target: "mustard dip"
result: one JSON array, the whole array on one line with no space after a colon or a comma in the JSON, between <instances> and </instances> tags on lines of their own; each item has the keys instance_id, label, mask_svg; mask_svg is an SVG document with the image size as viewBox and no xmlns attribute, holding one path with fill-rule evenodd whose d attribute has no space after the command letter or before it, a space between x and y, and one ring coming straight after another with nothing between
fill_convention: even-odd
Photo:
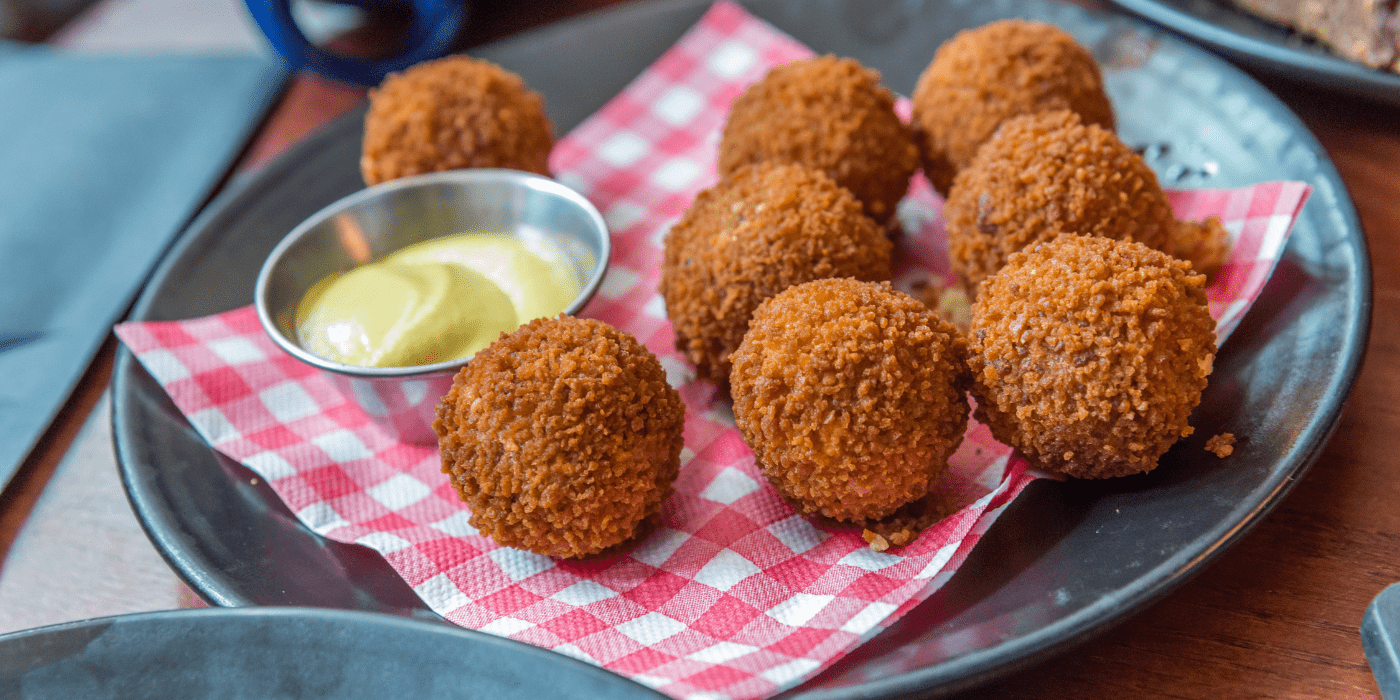
<instances>
[{"instance_id":1,"label":"mustard dip","mask_svg":"<svg viewBox=\"0 0 1400 700\"><path fill-rule=\"evenodd\" d=\"M421 242L376 261L318 282L301 301L296 314L297 339L304 349L322 358L350 365L378 367L414 366L469 358L505 333L532 319L557 315L577 297L581 288L567 258L552 250L530 249L516 237L494 234L460 234Z\"/></svg>"}]
</instances>

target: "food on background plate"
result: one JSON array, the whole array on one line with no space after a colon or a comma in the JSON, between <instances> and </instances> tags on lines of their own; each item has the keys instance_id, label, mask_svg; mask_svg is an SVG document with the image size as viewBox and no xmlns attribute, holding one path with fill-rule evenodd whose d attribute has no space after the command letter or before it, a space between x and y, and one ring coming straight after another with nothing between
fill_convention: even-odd
<instances>
[{"instance_id":1,"label":"food on background plate","mask_svg":"<svg viewBox=\"0 0 1400 700\"><path fill-rule=\"evenodd\" d=\"M1249 12L1274 22L1285 25L1320 42L1343 57L1376 68L1400 72L1400 6L1393 0L1234 0L1233 4Z\"/></svg>"},{"instance_id":2,"label":"food on background plate","mask_svg":"<svg viewBox=\"0 0 1400 700\"><path fill-rule=\"evenodd\" d=\"M926 175L936 190L946 195L956 174L971 163L979 147L989 140L1003 121L1020 115L1062 110L1077 112L1084 122L1112 131L1115 126L1113 111L1103 87L1101 72L1092 55L1068 33L1053 25L1011 18L961 32L940 46L920 78L912 96L914 130Z\"/></svg>"},{"instance_id":3,"label":"food on background plate","mask_svg":"<svg viewBox=\"0 0 1400 700\"><path fill-rule=\"evenodd\" d=\"M723 385L729 378L731 353L740 346L753 312L761 302L795 284L828 277L851 277L878 282L891 279L891 244L850 193L821 172L797 165L768 163L739 168L715 186L700 193L666 237L660 289L676 333L676 346L696 368L699 377Z\"/></svg>"},{"instance_id":4,"label":"food on background plate","mask_svg":"<svg viewBox=\"0 0 1400 700\"><path fill-rule=\"evenodd\" d=\"M470 524L499 544L562 558L586 558L633 539L655 526L678 473L685 407L677 391L668 385L660 362L633 337L603 322L564 316L533 321L485 348L456 374L452 387L439 406L434 428L438 435L442 469L471 511Z\"/></svg>"},{"instance_id":5,"label":"food on background plate","mask_svg":"<svg viewBox=\"0 0 1400 700\"><path fill-rule=\"evenodd\" d=\"M771 485L802 512L850 522L879 519L926 495L963 439L968 420L966 344L956 331L917 300L882 283L827 278L791 287L760 305L733 360L731 386L736 424Z\"/></svg>"},{"instance_id":6,"label":"food on background plate","mask_svg":"<svg viewBox=\"0 0 1400 700\"><path fill-rule=\"evenodd\" d=\"M361 157L362 176L368 185L416 174L472 167L512 168L549 176L547 160L555 139L540 96L528 88L518 75L489 62L463 56L452 56L420 64L387 77L377 89L371 90Z\"/></svg>"},{"instance_id":7,"label":"food on background plate","mask_svg":"<svg viewBox=\"0 0 1400 700\"><path fill-rule=\"evenodd\" d=\"M1151 471L1171 445L1194 432L1187 419L1201 398L1215 355L1214 322L1208 310L1204 276L1193 271L1189 264L1135 242L1066 234L1012 254L1007 264L984 284L972 308L972 323L968 341L977 419L988 426L996 439L1016 449L1038 468L1075 477L1102 478Z\"/></svg>"},{"instance_id":8,"label":"food on background plate","mask_svg":"<svg viewBox=\"0 0 1400 700\"><path fill-rule=\"evenodd\" d=\"M977 295L978 285L999 270L1013 252L1067 232L1134 241L1158 250L1167 245L1176 226L1172 209L1151 168L1113 133L1094 124L1084 124L1076 113L1063 110L1016 117L1005 122L955 180L944 209L951 264L971 294Z\"/></svg>"},{"instance_id":9,"label":"food on background plate","mask_svg":"<svg viewBox=\"0 0 1400 700\"><path fill-rule=\"evenodd\" d=\"M719 148L720 176L730 175L742 166L763 162L797 163L822 171L858 197L868 215L882 225L891 219L918 166L918 154L910 132L894 111L894 94L880 84L880 74L855 61L828 55L790 63L774 69L750 87L731 105Z\"/></svg>"},{"instance_id":10,"label":"food on background plate","mask_svg":"<svg viewBox=\"0 0 1400 700\"><path fill-rule=\"evenodd\" d=\"M299 304L295 323L298 345L321 358L345 364L370 367L399 367L418 366L468 358L524 321L559 314L579 293L579 284L566 258L554 251L533 251L511 235L462 234L429 240L403 249L380 260L325 278L312 287Z\"/></svg>"}]
</instances>

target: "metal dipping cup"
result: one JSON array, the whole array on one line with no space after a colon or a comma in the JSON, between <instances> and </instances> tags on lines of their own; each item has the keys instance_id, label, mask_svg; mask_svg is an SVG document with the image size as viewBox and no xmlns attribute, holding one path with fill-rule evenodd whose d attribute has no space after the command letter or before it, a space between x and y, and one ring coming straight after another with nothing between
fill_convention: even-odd
<instances>
[{"instance_id":1,"label":"metal dipping cup","mask_svg":"<svg viewBox=\"0 0 1400 700\"><path fill-rule=\"evenodd\" d=\"M530 173L503 169L465 169L397 179L354 193L322 209L291 231L273 250L262 267L256 283L255 304L263 328L279 347L303 362L321 370L342 394L359 406L378 425L404 443L437 444L433 426L437 405L451 386L453 376L468 360L458 360L408 367L363 367L326 360L303 349L296 339L295 317L298 305L311 287L331 274L347 271L416 243L443 236L475 232L515 236L529 247L547 246L559 251L572 263L582 291L563 312L574 315L590 300L605 275L610 254L610 236L602 216L586 198L556 181Z\"/></svg>"}]
</instances>

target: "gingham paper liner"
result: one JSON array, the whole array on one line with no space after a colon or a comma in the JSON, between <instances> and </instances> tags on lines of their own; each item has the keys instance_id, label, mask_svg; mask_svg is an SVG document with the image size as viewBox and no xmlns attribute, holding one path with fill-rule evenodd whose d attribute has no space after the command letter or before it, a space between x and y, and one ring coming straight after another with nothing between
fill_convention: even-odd
<instances>
[{"instance_id":1,"label":"gingham paper liner","mask_svg":"<svg viewBox=\"0 0 1400 700\"><path fill-rule=\"evenodd\" d=\"M608 279L583 315L603 319L637 336L657 355L688 405L681 473L659 530L631 552L601 561L566 562L497 546L468 526L468 513L440 471L435 450L391 442L314 371L277 349L265 336L251 307L182 322L123 324L116 332L210 444L262 475L307 526L330 538L379 550L431 608L458 624L536 644L606 667L677 697L764 697L799 683L911 609L950 577L1003 508L1034 477L976 422L936 489L960 509L896 553L871 551L856 530L826 531L797 515L768 487L734 426L728 403L699 381L674 348L672 330L656 290L664 232L700 189L714 182L717 135L731 100L773 66L812 55L810 50L733 4L721 3L609 104L557 144L551 164L560 179L585 194L605 213L615 238ZM1233 260L1210 293L1222 340L1264 284L1309 188L1299 183L1272 183L1239 190L1171 193L1173 204L1184 218L1218 214L1239 239ZM897 285L950 281L937 197L918 177L899 214L911 234L900 245Z\"/></svg>"}]
</instances>

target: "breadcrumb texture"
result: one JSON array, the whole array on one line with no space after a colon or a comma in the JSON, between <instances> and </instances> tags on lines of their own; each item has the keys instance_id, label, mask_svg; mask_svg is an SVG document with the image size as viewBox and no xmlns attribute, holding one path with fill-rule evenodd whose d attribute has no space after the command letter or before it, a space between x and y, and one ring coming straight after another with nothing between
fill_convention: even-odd
<instances>
[{"instance_id":1,"label":"breadcrumb texture","mask_svg":"<svg viewBox=\"0 0 1400 700\"><path fill-rule=\"evenodd\" d=\"M828 55L779 66L745 91L731 106L719 148L719 170L726 175L747 164L770 161L798 163L824 172L856 195L868 215L882 224L892 217L918 166L918 152L911 133L894 111L894 95L880 83L880 74L851 59Z\"/></svg>"},{"instance_id":2,"label":"breadcrumb texture","mask_svg":"<svg viewBox=\"0 0 1400 700\"><path fill-rule=\"evenodd\" d=\"M1171 207L1155 176L1141 157L1122 143L1111 131L1082 123L1076 113L1061 111L1013 118L1005 123L965 170L958 174L944 209L951 262L970 292L976 295L977 285L1004 265L1010 254L1036 242L1047 241L1062 233L1084 234L1138 242L1156 250L1165 247L1177 225Z\"/></svg>"},{"instance_id":3,"label":"breadcrumb texture","mask_svg":"<svg viewBox=\"0 0 1400 700\"><path fill-rule=\"evenodd\" d=\"M973 307L969 354L978 417L998 440L1015 448L1037 467L1075 477L1102 478L1150 471L1173 442L1194 432L1187 421L1207 384L1215 353L1214 322L1208 311L1204 276L1194 272L1189 264L1137 243L1095 237L1065 235L1012 255L1009 264L989 280Z\"/></svg>"},{"instance_id":4,"label":"breadcrumb texture","mask_svg":"<svg viewBox=\"0 0 1400 700\"><path fill-rule=\"evenodd\" d=\"M862 521L881 518L928 493L932 482L947 469L949 458L961 442L968 422L966 344L956 331L911 296L892 290L889 284L832 278L792 287L760 306L735 357L731 379L736 422L759 465L778 492L802 511L842 521Z\"/></svg>"},{"instance_id":5,"label":"breadcrumb texture","mask_svg":"<svg viewBox=\"0 0 1400 700\"><path fill-rule=\"evenodd\" d=\"M904 505L893 513L878 520L865 521L861 524L863 528L862 536L874 551L885 551L893 547L902 547L912 542L921 532L955 513L959 508L946 500L934 491L921 498Z\"/></svg>"},{"instance_id":6,"label":"breadcrumb texture","mask_svg":"<svg viewBox=\"0 0 1400 700\"><path fill-rule=\"evenodd\" d=\"M657 519L678 473L685 407L677 391L666 383L664 371L656 358L632 337L604 323L564 316L532 321L478 353L455 377L453 385L439 406L435 423L443 469L471 511L470 524L500 544L555 557L577 558L595 554L632 538L646 521Z\"/></svg>"},{"instance_id":7,"label":"breadcrumb texture","mask_svg":"<svg viewBox=\"0 0 1400 700\"><path fill-rule=\"evenodd\" d=\"M520 76L489 62L463 56L452 56L413 66L403 72L389 75L378 88L371 91L361 158L362 175L368 186L410 175L464 168L512 168L549 176L547 160L555 139L540 96L527 88Z\"/></svg>"},{"instance_id":8,"label":"breadcrumb texture","mask_svg":"<svg viewBox=\"0 0 1400 700\"><path fill-rule=\"evenodd\" d=\"M666 236L660 290L676 332L676 346L696 368L698 377L723 385L730 379L730 355L739 347L754 311L762 301L796 284L822 278L849 277L872 281L890 280L892 245L851 194L822 173L794 164L763 164L738 169L714 187L701 193Z\"/></svg>"},{"instance_id":9,"label":"breadcrumb texture","mask_svg":"<svg viewBox=\"0 0 1400 700\"><path fill-rule=\"evenodd\" d=\"M1229 456L1233 453L1236 437L1231 433L1222 433L1211 437L1206 441L1205 450L1213 453L1218 457L1222 459Z\"/></svg>"},{"instance_id":10,"label":"breadcrumb texture","mask_svg":"<svg viewBox=\"0 0 1400 700\"><path fill-rule=\"evenodd\" d=\"M1113 131L1115 123L1111 104L1104 90L1101 72L1090 52L1057 26L1012 18L963 31L944 43L921 75L912 97L913 125L926 176L937 191L947 194L957 172L970 165L979 147L989 139L1003 121L1019 115L1062 110L1077 112L1085 122Z\"/></svg>"},{"instance_id":11,"label":"breadcrumb texture","mask_svg":"<svg viewBox=\"0 0 1400 700\"><path fill-rule=\"evenodd\" d=\"M1229 233L1217 217L1212 216L1200 221L1178 221L1166 251L1178 258L1190 262L1196 271L1206 275L1208 282L1214 279L1215 275L1228 258L1232 248Z\"/></svg>"}]
</instances>

